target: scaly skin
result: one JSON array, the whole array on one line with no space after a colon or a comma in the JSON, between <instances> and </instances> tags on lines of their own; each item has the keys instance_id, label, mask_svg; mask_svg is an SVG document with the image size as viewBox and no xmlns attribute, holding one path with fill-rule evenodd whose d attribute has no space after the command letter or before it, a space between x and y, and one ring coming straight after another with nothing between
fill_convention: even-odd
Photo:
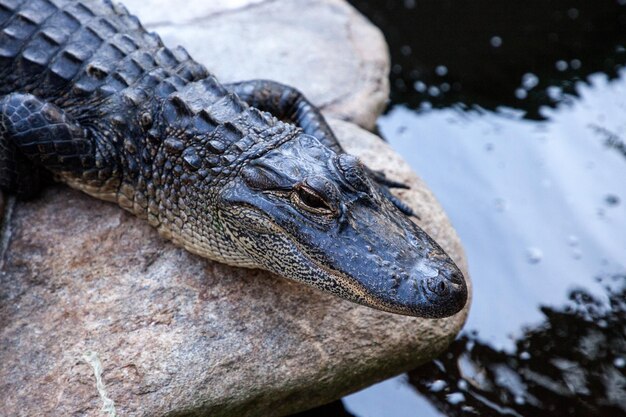
<instances>
[{"instance_id":1,"label":"scaly skin","mask_svg":"<svg viewBox=\"0 0 626 417\"><path fill-rule=\"evenodd\" d=\"M0 189L24 197L33 196L48 179L62 181L97 198L112 201L153 225L162 235L190 251L213 260L239 266L264 269L372 307L396 313L426 317L444 317L460 311L467 299L465 280L455 263L401 211L407 208L389 193L385 180L362 165L355 157L345 154L318 110L294 89L269 81L254 81L223 86L181 48L166 49L157 35L148 33L122 6L100 1L38 0L0 0Z\"/></svg>"}]
</instances>

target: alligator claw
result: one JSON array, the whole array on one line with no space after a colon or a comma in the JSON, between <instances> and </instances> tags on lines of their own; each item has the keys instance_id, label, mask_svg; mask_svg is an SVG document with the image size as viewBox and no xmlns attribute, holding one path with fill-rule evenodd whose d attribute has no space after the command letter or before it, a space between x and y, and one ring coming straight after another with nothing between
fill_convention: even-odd
<instances>
[{"instance_id":1,"label":"alligator claw","mask_svg":"<svg viewBox=\"0 0 626 417\"><path fill-rule=\"evenodd\" d=\"M407 184L393 180L389 179L383 171L373 170L369 169L370 174L375 181L379 184L387 187L388 188L392 188L411 189Z\"/></svg>"},{"instance_id":2,"label":"alligator claw","mask_svg":"<svg viewBox=\"0 0 626 417\"><path fill-rule=\"evenodd\" d=\"M380 190L385 197L397 208L403 213L408 216L414 216L419 219L421 219L416 214L412 208L411 208L404 202L399 198L392 194L390 190L386 185L380 184Z\"/></svg>"},{"instance_id":3,"label":"alligator claw","mask_svg":"<svg viewBox=\"0 0 626 417\"><path fill-rule=\"evenodd\" d=\"M374 181L379 185L379 189L384 196L397 208L403 213L408 216L414 216L419 219L420 219L408 205L390 191L391 188L409 189L410 188L407 184L389 179L384 172L373 170L367 167L366 169Z\"/></svg>"}]
</instances>

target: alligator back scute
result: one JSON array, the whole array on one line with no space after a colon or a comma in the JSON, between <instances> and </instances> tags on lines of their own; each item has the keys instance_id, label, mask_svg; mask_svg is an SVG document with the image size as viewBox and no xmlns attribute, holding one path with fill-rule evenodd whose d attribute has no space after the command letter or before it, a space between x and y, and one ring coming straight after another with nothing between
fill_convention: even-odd
<instances>
[{"instance_id":1,"label":"alligator back scute","mask_svg":"<svg viewBox=\"0 0 626 417\"><path fill-rule=\"evenodd\" d=\"M250 109L246 103L219 83L204 66L193 60L185 49L165 47L158 35L146 32L137 19L129 14L124 7L105 0L0 0L0 97L15 93L32 96L38 100L56 106L73 123L85 129L96 141L94 147L106 161L119 163L126 181L135 181L144 166L149 167L149 158L141 158L157 149L161 140L172 135L184 135L187 141L196 134L198 139L209 143L208 148L225 161L219 163L228 166L224 171L214 165L216 171L225 173L236 158L259 142L254 136L271 140L258 151L288 138L293 132L285 130L270 131L278 123L272 116ZM106 167L98 170L98 178L104 181L107 174Z\"/></svg>"},{"instance_id":2,"label":"alligator back scute","mask_svg":"<svg viewBox=\"0 0 626 417\"><path fill-rule=\"evenodd\" d=\"M183 48L167 49L162 43L158 35L146 32L136 17L129 14L124 7L110 2L89 1L79 2L63 0L0 0L0 95L18 91L32 94L66 108L75 104L86 103L84 97L97 93L105 97L132 87L158 66L169 72L159 80L175 75L188 82L201 79L209 75L205 67L195 62Z\"/></svg>"},{"instance_id":3,"label":"alligator back scute","mask_svg":"<svg viewBox=\"0 0 626 417\"><path fill-rule=\"evenodd\" d=\"M0 33L0 56L4 62L10 62L9 59L15 58L19 53L24 42L25 34L36 29L36 25L32 24L24 19L18 18L17 10L20 6L21 1L2 0L0 3L0 19L2 27Z\"/></svg>"}]
</instances>

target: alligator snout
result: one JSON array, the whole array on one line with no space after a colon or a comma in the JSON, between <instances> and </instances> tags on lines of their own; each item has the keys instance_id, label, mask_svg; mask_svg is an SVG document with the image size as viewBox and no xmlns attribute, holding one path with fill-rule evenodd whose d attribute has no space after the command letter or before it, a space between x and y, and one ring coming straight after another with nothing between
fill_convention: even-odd
<instances>
[{"instance_id":1,"label":"alligator snout","mask_svg":"<svg viewBox=\"0 0 626 417\"><path fill-rule=\"evenodd\" d=\"M462 277L459 273L455 272L447 274L443 271L442 271L435 276L425 278L425 290L437 296L444 296L451 292L460 290L464 283Z\"/></svg>"},{"instance_id":2,"label":"alligator snout","mask_svg":"<svg viewBox=\"0 0 626 417\"><path fill-rule=\"evenodd\" d=\"M467 289L462 274L456 271L451 272L443 270L435 277L426 278L423 287L425 297L429 300L433 308L427 309L431 315L437 317L444 316L448 316L455 313L463 307L466 301L467 295Z\"/></svg>"},{"instance_id":3,"label":"alligator snout","mask_svg":"<svg viewBox=\"0 0 626 417\"><path fill-rule=\"evenodd\" d=\"M467 298L467 288L462 274L456 265L448 259L432 260L427 257L420 257L400 274L394 274L384 294L379 293L378 298L384 298L392 311L429 318L440 318L450 316L458 312L465 305ZM396 264L402 264L404 260L396 259Z\"/></svg>"}]
</instances>

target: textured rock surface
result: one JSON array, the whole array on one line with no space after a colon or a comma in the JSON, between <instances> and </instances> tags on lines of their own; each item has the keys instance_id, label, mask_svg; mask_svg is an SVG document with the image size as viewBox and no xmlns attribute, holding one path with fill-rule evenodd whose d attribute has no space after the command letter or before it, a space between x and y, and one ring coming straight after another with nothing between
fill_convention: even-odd
<instances>
[{"instance_id":1,"label":"textured rock surface","mask_svg":"<svg viewBox=\"0 0 626 417\"><path fill-rule=\"evenodd\" d=\"M98 394L93 370L82 357L88 350L96 353L102 364L104 385L120 416L199 415L282 415L323 403L419 364L441 351L461 327L468 310L448 319L428 320L398 316L355 305L261 271L238 269L200 259L162 240L151 227L111 204L98 201L58 185L35 201L17 204L9 224L10 240L0 266L0 415L62 415L101 416L102 401ZM333 120L333 127L348 150L360 156L373 168L380 168L413 186L400 194L420 213L421 223L466 271L465 262L458 238L431 193L402 160L379 139L349 123ZM276 5L267 1L212 17L212 24L219 29L222 19L233 19L236 15ZM265 34L280 40L299 22L278 16L285 32ZM310 74L293 62L294 77L314 84L319 74ZM229 48L219 51L224 62L237 63L234 37ZM338 11L347 10L340 2L320 0L314 4L335 5ZM329 52L325 65L334 69L334 55ZM333 47L344 48L345 39L336 41ZM282 5L312 1L281 1ZM317 23L324 28L334 21ZM286 61L284 71L292 65Z\"/></svg>"},{"instance_id":2,"label":"textured rock surface","mask_svg":"<svg viewBox=\"0 0 626 417\"><path fill-rule=\"evenodd\" d=\"M209 415L279 415L322 403L419 364L443 349L461 326L467 311L445 320L428 320L392 315L350 303L260 271L237 269L197 258L161 239L151 227L116 207L60 186L49 189L39 201L17 204L11 223L11 240L0 276L0 401L3 415L100 415L101 406L92 369L81 359L84 352L95 351L102 362L104 383L121 416L150 416L203 412ZM389 174L409 182L413 189L403 192L404 198L421 213L422 224L465 269L461 246L440 207L403 161L376 137L342 121L332 122L347 148L375 168L392 167Z\"/></svg>"},{"instance_id":3,"label":"textured rock surface","mask_svg":"<svg viewBox=\"0 0 626 417\"><path fill-rule=\"evenodd\" d=\"M377 117L383 109L389 94L388 78L389 62L387 47L381 32L342 0L247 0L210 2L199 0L188 1L183 8L174 8L165 0L161 0L156 3L132 0L124 2L130 11L137 14L148 29L157 31L168 45L184 45L192 56L204 64L225 83L256 78L272 79L298 88L327 113L358 124L368 129L373 128Z\"/></svg>"}]
</instances>

